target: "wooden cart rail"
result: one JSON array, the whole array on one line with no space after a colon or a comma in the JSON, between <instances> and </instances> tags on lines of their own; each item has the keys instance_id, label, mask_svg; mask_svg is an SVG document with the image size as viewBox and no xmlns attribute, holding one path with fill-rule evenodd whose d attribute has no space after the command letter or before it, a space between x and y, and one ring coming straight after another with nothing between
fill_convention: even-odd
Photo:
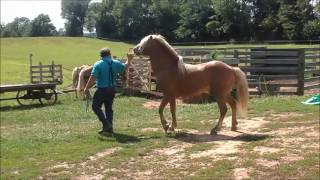
<instances>
[{"instance_id":1,"label":"wooden cart rail","mask_svg":"<svg viewBox=\"0 0 320 180\"><path fill-rule=\"evenodd\" d=\"M5 85L0 85L0 93L11 92L17 92L16 97L6 98L1 98L0 100L17 100L17 102L21 105L29 105L34 104L39 101L41 105L46 105L44 104L50 105L55 104L57 100L56 84L54 83L42 83L40 84L25 84Z\"/></svg>"},{"instance_id":2,"label":"wooden cart rail","mask_svg":"<svg viewBox=\"0 0 320 180\"><path fill-rule=\"evenodd\" d=\"M44 83L40 84L22 84L6 85L0 85L0 93L9 92L14 92L22 90L28 90L51 89L55 89L56 85L57 84L51 83Z\"/></svg>"}]
</instances>

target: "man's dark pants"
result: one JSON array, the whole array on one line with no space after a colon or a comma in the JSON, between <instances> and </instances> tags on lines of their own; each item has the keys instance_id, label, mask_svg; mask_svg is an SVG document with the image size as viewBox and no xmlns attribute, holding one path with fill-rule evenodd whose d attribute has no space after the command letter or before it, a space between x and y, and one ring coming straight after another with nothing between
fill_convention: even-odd
<instances>
[{"instance_id":1,"label":"man's dark pants","mask_svg":"<svg viewBox=\"0 0 320 180\"><path fill-rule=\"evenodd\" d=\"M106 88L98 88L93 97L92 109L102 123L103 127L103 131L112 131L113 119L113 110L112 108L113 102L115 95L115 91L113 87L108 87ZM105 112L103 112L102 107L103 104L105 108Z\"/></svg>"}]
</instances>

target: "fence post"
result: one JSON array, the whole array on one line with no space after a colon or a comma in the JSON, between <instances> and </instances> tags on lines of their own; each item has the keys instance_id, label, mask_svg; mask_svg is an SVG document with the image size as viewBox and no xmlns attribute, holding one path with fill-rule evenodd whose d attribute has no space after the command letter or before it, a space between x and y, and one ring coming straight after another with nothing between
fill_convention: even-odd
<instances>
[{"instance_id":1,"label":"fence post","mask_svg":"<svg viewBox=\"0 0 320 180\"><path fill-rule=\"evenodd\" d=\"M129 84L130 78L130 74L131 62L134 56L134 54L133 54L129 52L128 54L127 52L127 61L126 76L126 88L129 88L130 82Z\"/></svg>"},{"instance_id":2,"label":"fence post","mask_svg":"<svg viewBox=\"0 0 320 180\"><path fill-rule=\"evenodd\" d=\"M51 73L52 81L54 82L58 81L55 79L55 68L54 61L52 61L51 66Z\"/></svg>"},{"instance_id":3,"label":"fence post","mask_svg":"<svg viewBox=\"0 0 320 180\"><path fill-rule=\"evenodd\" d=\"M30 82L33 83L32 72L32 58L33 54L31 52L29 55L30 71Z\"/></svg>"},{"instance_id":4,"label":"fence post","mask_svg":"<svg viewBox=\"0 0 320 180\"><path fill-rule=\"evenodd\" d=\"M40 77L40 83L42 83L43 79L43 75L42 64L40 61L39 63Z\"/></svg>"},{"instance_id":5,"label":"fence post","mask_svg":"<svg viewBox=\"0 0 320 180\"><path fill-rule=\"evenodd\" d=\"M305 63L305 50L303 49L299 49L299 59L298 66L299 70L298 77L298 82L297 95L301 96L304 95L304 79Z\"/></svg>"},{"instance_id":6,"label":"fence post","mask_svg":"<svg viewBox=\"0 0 320 180\"><path fill-rule=\"evenodd\" d=\"M239 56L239 52L236 48L234 51L234 58L238 60L239 60L239 64L240 63ZM234 66L238 67L240 65L238 64Z\"/></svg>"}]
</instances>

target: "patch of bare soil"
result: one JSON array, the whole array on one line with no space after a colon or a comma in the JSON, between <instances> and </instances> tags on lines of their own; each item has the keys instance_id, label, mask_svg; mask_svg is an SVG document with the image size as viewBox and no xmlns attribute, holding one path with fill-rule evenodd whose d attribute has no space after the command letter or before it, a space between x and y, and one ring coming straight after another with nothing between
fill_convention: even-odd
<instances>
[{"instance_id":1,"label":"patch of bare soil","mask_svg":"<svg viewBox=\"0 0 320 180\"><path fill-rule=\"evenodd\" d=\"M304 158L304 157L294 154L289 154L283 157L281 157L281 160L285 162L290 162L294 161L303 160Z\"/></svg>"},{"instance_id":2,"label":"patch of bare soil","mask_svg":"<svg viewBox=\"0 0 320 180\"><path fill-rule=\"evenodd\" d=\"M163 129L159 128L143 128L139 130L142 132L150 132L163 131Z\"/></svg>"},{"instance_id":3,"label":"patch of bare soil","mask_svg":"<svg viewBox=\"0 0 320 180\"><path fill-rule=\"evenodd\" d=\"M218 158L225 155L237 153L239 150L239 148L238 148L243 142L238 141L226 140L227 141L223 141L215 142L214 144L216 147L217 148L213 147L213 149L199 152L191 154L190 157L192 159L204 157Z\"/></svg>"},{"instance_id":4,"label":"patch of bare soil","mask_svg":"<svg viewBox=\"0 0 320 180\"><path fill-rule=\"evenodd\" d=\"M250 170L249 168L237 168L233 170L233 175L235 179L236 180L248 179L250 178L249 174Z\"/></svg>"},{"instance_id":5,"label":"patch of bare soil","mask_svg":"<svg viewBox=\"0 0 320 180\"><path fill-rule=\"evenodd\" d=\"M155 109L159 107L160 105L160 101L150 100L152 101L149 101L143 104L143 107L147 109Z\"/></svg>"},{"instance_id":6,"label":"patch of bare soil","mask_svg":"<svg viewBox=\"0 0 320 180\"><path fill-rule=\"evenodd\" d=\"M173 172L175 177L182 177L190 175L194 175L198 172L211 166L217 161L223 159L238 160L235 154L241 151L240 146L252 137L260 137L256 134L252 134L250 133L255 132L267 122L263 118L239 119L238 122L239 131L235 132L230 130L231 128L231 117L226 117L224 121L223 128L218 135L211 135L207 132L202 132L193 129L183 130L178 130L176 140L172 140L167 147L155 149L144 156L140 159L131 160L120 165L120 168L108 169L104 172L109 174L120 173L125 176L124 179L128 178L131 179L165 179L171 177ZM241 169L236 169L234 174L236 175L238 179L249 178L248 171ZM202 144L208 144L213 146L207 150L192 150L193 147ZM159 130L157 129L143 129L147 131ZM190 174L190 169L192 169L192 173ZM209 160L204 162L203 159ZM167 178L166 175L170 175Z\"/></svg>"},{"instance_id":7,"label":"patch of bare soil","mask_svg":"<svg viewBox=\"0 0 320 180\"><path fill-rule=\"evenodd\" d=\"M160 105L161 101L159 100L150 100L143 104L143 107L147 109L158 109ZM176 102L176 104L181 106L182 105L188 105L182 101L183 100L177 99ZM165 106L168 107L170 106Z\"/></svg>"},{"instance_id":8,"label":"patch of bare soil","mask_svg":"<svg viewBox=\"0 0 320 180\"><path fill-rule=\"evenodd\" d=\"M86 158L86 160L81 163L77 164L69 164L65 162L55 165L51 167L47 168L48 173L47 173L43 176L38 177L38 179L45 179L52 178L63 175L72 175L72 174L71 170L75 168L80 171L76 171L78 172L82 172L80 176L71 176L71 180L96 180L103 179L104 175L97 173L96 173L89 175L82 171L84 169L94 169L94 172L98 168L89 164L91 164L103 158L112 154L121 149L120 147L117 147L113 148L109 148L101 152L99 152L93 155ZM104 167L100 166L98 169L102 170Z\"/></svg>"},{"instance_id":9,"label":"patch of bare soil","mask_svg":"<svg viewBox=\"0 0 320 180\"><path fill-rule=\"evenodd\" d=\"M258 146L254 148L254 151L257 152L262 155L263 154L271 153L275 153L280 151L283 150L279 148L267 147L262 146Z\"/></svg>"},{"instance_id":10,"label":"patch of bare soil","mask_svg":"<svg viewBox=\"0 0 320 180\"><path fill-rule=\"evenodd\" d=\"M256 164L262 166L270 168L276 166L280 164L278 161L271 161L264 159L257 159L256 162Z\"/></svg>"},{"instance_id":11,"label":"patch of bare soil","mask_svg":"<svg viewBox=\"0 0 320 180\"><path fill-rule=\"evenodd\" d=\"M77 164L69 164L63 163L49 169L50 173L55 172L59 169L64 173L72 168L79 172L83 172L78 176L71 177L75 179L102 179L106 178L111 179L178 179L189 176L196 176L198 172L213 167L216 162L220 160L232 160L237 164L243 157L236 155L243 152L242 146L248 142L258 140L262 140L272 136L272 142L278 143L276 147L269 143L256 147L252 150L261 156L255 160L256 165L262 166L266 168L276 168L281 162L288 163L293 161L302 160L303 158L296 154L290 152L286 156L280 157L282 161L275 161L262 158L263 155L281 152L287 148L294 149L295 146L304 144L313 145L305 142L307 137L315 140L314 145L319 145L319 133L314 129L303 126L287 128L282 128L276 131L261 133L260 131L266 123L270 123L263 117L257 117L242 119L238 119L238 131L231 131L231 117L226 117L224 121L222 130L216 135L209 135L209 132L203 132L192 129L177 130L176 137L171 140L166 147L158 148L154 149L149 152L138 157L133 158L121 163L115 167L108 167L104 164L101 164L97 167L92 165L94 161L106 158L111 154L119 150L115 147L88 157L84 162ZM255 167L249 167L247 168L236 168L232 170L234 179L250 179L250 173L254 171L259 174ZM301 114L296 113L274 114L272 118L287 118L301 116ZM161 128L143 128L142 132L163 131ZM301 133L301 137L291 137L293 131ZM204 144L204 150L198 148L203 146ZM150 107L158 107L149 104Z\"/></svg>"},{"instance_id":12,"label":"patch of bare soil","mask_svg":"<svg viewBox=\"0 0 320 180\"><path fill-rule=\"evenodd\" d=\"M273 118L273 120L286 119L286 118L299 117L303 117L304 115L300 113L292 112L288 112L284 113L280 113L282 114L277 113L275 114L271 114L271 115Z\"/></svg>"},{"instance_id":13,"label":"patch of bare soil","mask_svg":"<svg viewBox=\"0 0 320 180\"><path fill-rule=\"evenodd\" d=\"M318 130L313 127L301 126L299 127L295 127L281 128L275 131L271 132L271 134L275 135L274 142L275 143L279 142L279 146L284 147L301 147L303 150L305 147L309 147L319 149L320 135L319 130Z\"/></svg>"}]
</instances>

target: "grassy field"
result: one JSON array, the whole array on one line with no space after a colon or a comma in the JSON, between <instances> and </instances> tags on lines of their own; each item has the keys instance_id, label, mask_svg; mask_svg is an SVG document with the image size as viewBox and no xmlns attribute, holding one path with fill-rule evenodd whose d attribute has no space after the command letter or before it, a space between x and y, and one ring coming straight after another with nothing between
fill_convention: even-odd
<instances>
[{"instance_id":1,"label":"grassy field","mask_svg":"<svg viewBox=\"0 0 320 180\"><path fill-rule=\"evenodd\" d=\"M55 61L56 64L62 64L66 69L63 70L64 79L65 81L64 85L70 84L71 72L69 69L85 64L92 64L99 59L99 50L103 47L110 47L112 51L112 54L120 58L125 56L129 48L134 46L133 45L120 42L115 42L99 40L87 38L73 38L50 37L46 38L7 38L1 39L1 84L24 83L30 82L29 75L29 54L33 53L33 63L37 65L40 61L44 64L51 64L51 61Z\"/></svg>"},{"instance_id":2,"label":"grassy field","mask_svg":"<svg viewBox=\"0 0 320 180\"><path fill-rule=\"evenodd\" d=\"M60 179L75 177L97 178L108 179L112 177L122 179L128 179L132 178L143 179L153 177L160 179L208 179L236 178L235 171L239 170L245 170L248 177L263 179L271 177L281 179L295 178L302 179L319 179L319 173L319 106L307 106L299 103L307 98L291 96L253 98L250 102L249 118L239 120L239 133L233 137L230 130L230 122L226 123L223 132L217 136L207 135L215 123L219 113L216 104L179 104L177 110L178 126L183 132L165 135L161 128L156 108L147 108L143 105L151 100L143 98L122 96L118 93L115 103L115 138L103 137L97 134L100 129L100 124L95 116L91 111L85 113L85 103L71 95L60 96L58 104L53 106L37 107L25 107L13 106L15 102L9 102L1 105L1 178L6 179L31 179L35 178ZM264 125L258 127L251 123L259 122L256 117L263 117ZM220 149L228 154L209 152ZM266 152L260 153L260 147L266 148ZM264 166L266 162L271 162L271 166ZM165 116L170 117L168 109Z\"/></svg>"},{"instance_id":3,"label":"grassy field","mask_svg":"<svg viewBox=\"0 0 320 180\"><path fill-rule=\"evenodd\" d=\"M216 124L216 120L219 115L217 104L191 104L177 103L178 132L165 135L161 128L157 107L160 102L142 97L133 97L117 94L114 106L115 115L115 137L103 137L97 134L101 125L92 111L86 112L86 105L84 101L75 98L74 94L59 95L58 103L53 106L29 106L21 107L14 101L1 101L0 107L1 123L1 159L1 179L113 179L234 179L238 178L247 179L319 179L320 157L319 140L319 106L309 106L301 104L310 96L291 96L251 97L248 117L239 119L239 132L230 132L230 112L228 112L223 129L216 137L208 135L211 128ZM29 81L28 62L28 53L33 52L35 62L40 61L44 63L53 60L67 67L93 63L98 57L97 51L102 47L107 46L111 47L115 56L122 57L132 45L119 42L112 42L82 38L20 38L16 39L1 39L1 84L16 83L25 83ZM70 72L64 71L65 81L63 86L67 86L70 82ZM169 110L165 110L166 117L170 117ZM298 47L294 45L287 45L291 47Z\"/></svg>"},{"instance_id":4,"label":"grassy field","mask_svg":"<svg viewBox=\"0 0 320 180\"><path fill-rule=\"evenodd\" d=\"M62 64L65 69L63 70L64 80L63 86L68 86L71 82L71 73L70 69L85 64L93 64L99 57L98 51L103 47L110 47L112 51L112 54L121 59L125 56L128 51L128 49L134 47L134 44L129 44L120 42L116 42L85 38L48 37L40 38L1 38L1 84L27 83L30 81L29 76L29 54L33 53L33 63L36 64L41 61L44 64L50 64L53 59L56 64ZM280 47L291 48L317 47L319 45L297 45L293 44L277 45L253 45L249 44L239 45L231 45L219 45L215 46L211 45L205 47L225 47L254 46L264 46L272 48L282 48ZM193 47L192 45L187 47Z\"/></svg>"}]
</instances>

